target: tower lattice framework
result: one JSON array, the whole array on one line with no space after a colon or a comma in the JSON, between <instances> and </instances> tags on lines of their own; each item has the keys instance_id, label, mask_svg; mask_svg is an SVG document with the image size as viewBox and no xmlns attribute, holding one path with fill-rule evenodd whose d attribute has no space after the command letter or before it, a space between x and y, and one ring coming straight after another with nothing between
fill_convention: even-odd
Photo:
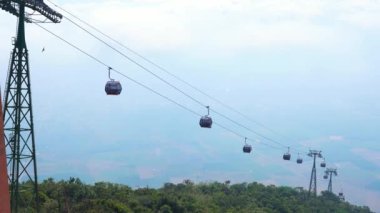
<instances>
[{"instance_id":1,"label":"tower lattice framework","mask_svg":"<svg viewBox=\"0 0 380 213\"><path fill-rule=\"evenodd\" d=\"M36 22L43 23L48 20L57 24L63 16L55 12L40 0L0 0L0 8L18 17L17 34L13 44L13 50L11 54L9 67L6 80L3 117L4 123L4 143L5 143L8 178L9 184L11 212L19 212L21 208L25 211L33 211L30 209L35 209L39 211L38 186L38 181L33 116L28 50L25 39L25 22ZM43 17L46 19L41 21L32 18L39 11L39 17ZM31 13L25 12L29 7Z\"/></svg>"},{"instance_id":2,"label":"tower lattice framework","mask_svg":"<svg viewBox=\"0 0 380 213\"><path fill-rule=\"evenodd\" d=\"M326 169L325 174L325 175L329 177L329 182L327 191L332 192L330 193L334 192L332 190L332 179L333 175L337 176L338 175L337 173L337 169L330 168Z\"/></svg>"},{"instance_id":3,"label":"tower lattice framework","mask_svg":"<svg viewBox=\"0 0 380 213\"><path fill-rule=\"evenodd\" d=\"M317 187L316 170L316 158L322 158L322 156L321 151L314 150L310 150L308 154L308 156L313 158L313 165L311 173L309 188L308 194L309 196L311 195L316 196L317 194Z\"/></svg>"},{"instance_id":4,"label":"tower lattice framework","mask_svg":"<svg viewBox=\"0 0 380 213\"><path fill-rule=\"evenodd\" d=\"M8 175L10 184L10 189L11 207L13 212L17 212L19 205L26 206L32 206L37 207L39 202L36 195L38 191L37 182L37 169L35 147L34 129L32 107L28 53L25 40L25 30L23 17L19 16L17 35L11 55L11 59L6 84L4 107L4 131L7 154ZM29 187L22 190L32 190L34 195L34 200L26 200L24 194L20 192L20 182L27 181ZM24 13L24 7L21 2L20 7L20 13Z\"/></svg>"}]
</instances>

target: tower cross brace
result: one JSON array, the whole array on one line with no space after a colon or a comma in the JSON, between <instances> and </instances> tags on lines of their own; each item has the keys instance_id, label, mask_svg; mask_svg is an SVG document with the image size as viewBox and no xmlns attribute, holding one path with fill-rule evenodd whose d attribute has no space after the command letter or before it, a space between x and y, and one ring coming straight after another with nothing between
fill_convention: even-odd
<instances>
[{"instance_id":1,"label":"tower cross brace","mask_svg":"<svg viewBox=\"0 0 380 213\"><path fill-rule=\"evenodd\" d=\"M325 176L329 177L329 182L327 191L331 192L332 194L332 179L333 175L335 176L339 175L337 173L337 169L333 168L327 168L325 172Z\"/></svg>"},{"instance_id":2,"label":"tower cross brace","mask_svg":"<svg viewBox=\"0 0 380 213\"><path fill-rule=\"evenodd\" d=\"M313 165L311 173L309 188L308 194L310 198L311 195L316 196L317 194L317 187L316 170L316 158L322 158L322 156L321 151L314 150L310 150L308 154L308 156L313 158Z\"/></svg>"},{"instance_id":3,"label":"tower cross brace","mask_svg":"<svg viewBox=\"0 0 380 213\"><path fill-rule=\"evenodd\" d=\"M28 52L25 36L25 22L37 22L41 23L49 21L55 23L60 22L62 15L56 12L49 7L41 0L0 0L0 9L8 12L18 17L17 33L10 61L9 68L7 75L4 99L4 109L3 113L4 127L4 140L6 152L7 174L0 174L2 176L7 175L10 189L10 202L11 212L18 212L21 208L26 209L30 208L39 211L38 188L38 181L34 130L32 102ZM33 18L37 11L40 15L36 17L42 17L46 20L38 20ZM34 198L28 199L27 192L32 192ZM26 12L30 10L33 12Z\"/></svg>"}]
</instances>

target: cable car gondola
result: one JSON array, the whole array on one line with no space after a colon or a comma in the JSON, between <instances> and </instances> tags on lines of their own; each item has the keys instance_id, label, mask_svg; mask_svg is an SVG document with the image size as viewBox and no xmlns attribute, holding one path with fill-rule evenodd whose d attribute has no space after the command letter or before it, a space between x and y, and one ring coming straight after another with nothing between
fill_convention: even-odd
<instances>
[{"instance_id":1,"label":"cable car gondola","mask_svg":"<svg viewBox=\"0 0 380 213\"><path fill-rule=\"evenodd\" d=\"M122 87L119 81L116 81L110 77L110 73L112 69L113 68L109 67L109 79L111 80L107 81L107 82L105 86L105 91L107 95L119 95L121 93L122 89Z\"/></svg>"},{"instance_id":2,"label":"cable car gondola","mask_svg":"<svg viewBox=\"0 0 380 213\"><path fill-rule=\"evenodd\" d=\"M290 160L291 159L291 155L289 151L290 148L288 146L288 152L283 155L283 160Z\"/></svg>"},{"instance_id":3,"label":"cable car gondola","mask_svg":"<svg viewBox=\"0 0 380 213\"><path fill-rule=\"evenodd\" d=\"M210 112L209 106L206 106L207 110L208 110L208 114L204 116L202 116L199 122L200 126L203 128L211 128L212 124L212 119L209 115L209 110Z\"/></svg>"},{"instance_id":4,"label":"cable car gondola","mask_svg":"<svg viewBox=\"0 0 380 213\"><path fill-rule=\"evenodd\" d=\"M325 160L324 158L320 165L321 167L325 168L326 166Z\"/></svg>"},{"instance_id":5,"label":"cable car gondola","mask_svg":"<svg viewBox=\"0 0 380 213\"><path fill-rule=\"evenodd\" d=\"M252 146L246 143L247 139L246 137L245 140L245 145L243 147L243 152L246 153L250 153L252 150Z\"/></svg>"},{"instance_id":6,"label":"cable car gondola","mask_svg":"<svg viewBox=\"0 0 380 213\"><path fill-rule=\"evenodd\" d=\"M298 163L296 164L302 164L303 160L300 156L299 152L298 155L298 157L296 162Z\"/></svg>"},{"instance_id":7,"label":"cable car gondola","mask_svg":"<svg viewBox=\"0 0 380 213\"><path fill-rule=\"evenodd\" d=\"M323 178L326 179L329 177L326 175L324 175Z\"/></svg>"}]
</instances>

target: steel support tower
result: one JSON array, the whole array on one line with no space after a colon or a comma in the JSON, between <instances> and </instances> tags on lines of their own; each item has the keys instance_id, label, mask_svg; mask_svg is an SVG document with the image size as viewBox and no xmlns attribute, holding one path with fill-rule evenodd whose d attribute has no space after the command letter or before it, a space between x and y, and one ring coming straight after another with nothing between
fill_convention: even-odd
<instances>
[{"instance_id":1,"label":"steel support tower","mask_svg":"<svg viewBox=\"0 0 380 213\"><path fill-rule=\"evenodd\" d=\"M329 177L328 191L332 193L332 179L333 175L335 176L339 175L337 173L337 169L333 168L335 169L331 168L327 168L325 171L325 175Z\"/></svg>"},{"instance_id":2,"label":"steel support tower","mask_svg":"<svg viewBox=\"0 0 380 213\"><path fill-rule=\"evenodd\" d=\"M313 166L312 168L310 181L309 188L308 196L310 197L311 193L315 196L317 195L317 188L316 171L316 158L322 158L322 156L321 151L314 150L310 150L308 154L308 156L313 158Z\"/></svg>"},{"instance_id":3,"label":"steel support tower","mask_svg":"<svg viewBox=\"0 0 380 213\"><path fill-rule=\"evenodd\" d=\"M30 76L28 52L25 37L25 22L31 23L36 22L40 23L51 22L56 23L60 22L62 15L56 12L49 7L41 0L0 0L0 8L18 17L17 33L10 61L9 68L7 75L4 99L4 110L3 114L4 126L4 141L6 149L7 166L10 191L10 204L12 212L18 212L22 206L25 209L34 209L39 210L38 189L38 181L34 130ZM32 193L33 199L28 199L27 194ZM45 19L43 20L33 19L36 17ZM20 183L24 183L22 190Z\"/></svg>"}]
</instances>

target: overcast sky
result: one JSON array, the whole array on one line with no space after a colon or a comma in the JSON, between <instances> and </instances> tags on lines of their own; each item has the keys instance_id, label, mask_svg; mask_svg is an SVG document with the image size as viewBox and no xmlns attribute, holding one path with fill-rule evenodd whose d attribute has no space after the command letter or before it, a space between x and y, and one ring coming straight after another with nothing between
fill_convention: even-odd
<instances>
[{"instance_id":1,"label":"overcast sky","mask_svg":"<svg viewBox=\"0 0 380 213\"><path fill-rule=\"evenodd\" d=\"M87 1L59 0L55 2L176 75L269 128L265 128L242 117L185 85L124 49L126 54L203 103L267 137L291 147L292 162L282 161L282 155L287 149L274 149L264 144L277 145L212 113L213 120L232 130L253 140L253 154L242 154L243 139L217 126L210 129L200 129L199 118L115 73L111 77L121 81L124 89L119 97L106 96L104 86L108 78L106 68L51 35L37 26L29 23L26 30L30 59L39 180L49 177L57 178L79 177L88 183L107 181L122 183L135 187L147 185L157 187L166 182L179 182L183 180L249 182L255 181L270 184L308 187L312 160L302 154L305 161L301 166L294 163L298 152L306 153L309 148L322 150L328 166L338 168L338 176L332 181L335 194L343 190L348 201L380 211L380 137L378 129L380 122L380 59L380 1L376 0L189 0L164 1L154 0L107 1ZM161 82L70 23L66 18L59 24L42 25L118 70L182 104L200 114L206 114L206 109ZM4 87L10 52L12 48L11 37L15 35L16 18L2 11L0 15L0 53L1 87ZM327 181L322 179L323 169L318 167L318 190L327 190ZM112 45L119 48L115 43L108 41Z\"/></svg>"}]
</instances>

